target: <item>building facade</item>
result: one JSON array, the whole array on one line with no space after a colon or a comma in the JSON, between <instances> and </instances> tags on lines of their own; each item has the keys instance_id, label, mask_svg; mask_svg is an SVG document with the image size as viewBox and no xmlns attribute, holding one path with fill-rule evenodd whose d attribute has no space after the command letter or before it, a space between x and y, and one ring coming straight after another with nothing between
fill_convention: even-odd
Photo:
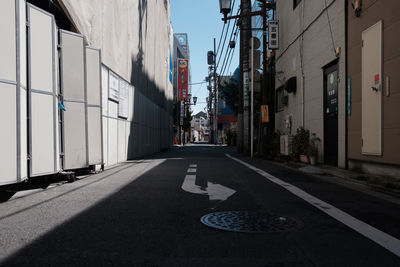
<instances>
[{"instance_id":1,"label":"building facade","mask_svg":"<svg viewBox=\"0 0 400 267\"><path fill-rule=\"evenodd\" d=\"M293 136L299 127L303 127L316 135L321 141L318 148L319 154L318 161L340 167L346 167L346 119L345 108L346 104L345 33L345 0L297 0L283 1L276 1L276 15L279 22L279 33L280 39L279 48L276 52L275 81L276 108L275 127L283 135Z\"/></svg>"},{"instance_id":2,"label":"building facade","mask_svg":"<svg viewBox=\"0 0 400 267\"><path fill-rule=\"evenodd\" d=\"M382 175L400 177L400 118L398 114L400 103L400 30L400 2L395 0L367 0L357 1L359 5L357 11L348 0L348 34L348 78L348 104L347 108L348 118L348 150L349 168Z\"/></svg>"}]
</instances>

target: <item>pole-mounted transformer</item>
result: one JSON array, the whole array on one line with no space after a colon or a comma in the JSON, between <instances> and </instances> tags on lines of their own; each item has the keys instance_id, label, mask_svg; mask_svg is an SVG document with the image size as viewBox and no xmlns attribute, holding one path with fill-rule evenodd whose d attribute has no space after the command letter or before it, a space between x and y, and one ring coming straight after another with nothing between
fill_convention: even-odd
<instances>
[{"instance_id":1,"label":"pole-mounted transformer","mask_svg":"<svg viewBox=\"0 0 400 267\"><path fill-rule=\"evenodd\" d=\"M214 63L214 52L212 51L208 51L207 55L207 59L208 65L213 65Z\"/></svg>"}]
</instances>

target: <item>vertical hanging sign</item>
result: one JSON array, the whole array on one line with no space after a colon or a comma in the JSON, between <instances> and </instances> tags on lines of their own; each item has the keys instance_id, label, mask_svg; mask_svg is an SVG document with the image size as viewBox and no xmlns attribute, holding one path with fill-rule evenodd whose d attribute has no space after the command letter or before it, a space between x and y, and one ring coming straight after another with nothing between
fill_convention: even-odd
<instances>
[{"instance_id":1,"label":"vertical hanging sign","mask_svg":"<svg viewBox=\"0 0 400 267\"><path fill-rule=\"evenodd\" d=\"M270 20L268 24L268 34L269 32L268 39L269 44L268 47L269 49L274 50L279 49L279 22L276 20Z\"/></svg>"},{"instance_id":2,"label":"vertical hanging sign","mask_svg":"<svg viewBox=\"0 0 400 267\"><path fill-rule=\"evenodd\" d=\"M188 60L186 59L178 59L178 101L185 100L183 101L188 101L188 81L189 77L188 64Z\"/></svg>"},{"instance_id":3,"label":"vertical hanging sign","mask_svg":"<svg viewBox=\"0 0 400 267\"><path fill-rule=\"evenodd\" d=\"M262 123L269 123L269 110L268 105L261 105L261 113Z\"/></svg>"},{"instance_id":4,"label":"vertical hanging sign","mask_svg":"<svg viewBox=\"0 0 400 267\"><path fill-rule=\"evenodd\" d=\"M185 106L183 101L179 103L181 104L180 107L180 125L183 126L183 122L185 111Z\"/></svg>"}]
</instances>

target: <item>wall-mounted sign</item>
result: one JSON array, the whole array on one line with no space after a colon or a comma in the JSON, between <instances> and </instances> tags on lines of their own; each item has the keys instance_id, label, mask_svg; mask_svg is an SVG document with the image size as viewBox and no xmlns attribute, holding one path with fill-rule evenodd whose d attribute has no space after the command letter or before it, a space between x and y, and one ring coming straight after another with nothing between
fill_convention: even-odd
<instances>
[{"instance_id":1,"label":"wall-mounted sign","mask_svg":"<svg viewBox=\"0 0 400 267\"><path fill-rule=\"evenodd\" d=\"M269 123L269 112L268 105L261 105L261 111L262 123Z\"/></svg>"},{"instance_id":2,"label":"wall-mounted sign","mask_svg":"<svg viewBox=\"0 0 400 267\"><path fill-rule=\"evenodd\" d=\"M189 70L189 63L187 59L178 59L178 86L178 101L185 100L183 101L188 101L188 90Z\"/></svg>"},{"instance_id":3,"label":"wall-mounted sign","mask_svg":"<svg viewBox=\"0 0 400 267\"><path fill-rule=\"evenodd\" d=\"M109 99L119 102L119 78L114 72L110 71L109 72Z\"/></svg>"},{"instance_id":4,"label":"wall-mounted sign","mask_svg":"<svg viewBox=\"0 0 400 267\"><path fill-rule=\"evenodd\" d=\"M129 100L128 102L129 94L129 84L123 80L120 80L119 102L118 111L118 116L127 119L128 117L128 110Z\"/></svg>"},{"instance_id":5,"label":"wall-mounted sign","mask_svg":"<svg viewBox=\"0 0 400 267\"><path fill-rule=\"evenodd\" d=\"M268 46L269 49L274 50L279 49L279 22L276 20L270 20L268 24L268 31L269 35L268 42L269 43Z\"/></svg>"}]
</instances>

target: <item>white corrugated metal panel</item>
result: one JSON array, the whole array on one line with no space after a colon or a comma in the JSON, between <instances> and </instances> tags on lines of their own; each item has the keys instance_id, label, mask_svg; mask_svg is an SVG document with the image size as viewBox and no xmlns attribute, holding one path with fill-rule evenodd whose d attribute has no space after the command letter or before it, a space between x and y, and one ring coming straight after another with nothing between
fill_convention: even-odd
<instances>
[{"instance_id":1,"label":"white corrugated metal panel","mask_svg":"<svg viewBox=\"0 0 400 267\"><path fill-rule=\"evenodd\" d=\"M87 92L88 114L88 137L89 161L89 165L99 165L103 164L102 153L103 155L102 140L102 121L101 100L102 102L101 94L102 90L101 85L101 57L100 50L88 47L86 47L86 70Z\"/></svg>"},{"instance_id":2,"label":"white corrugated metal panel","mask_svg":"<svg viewBox=\"0 0 400 267\"><path fill-rule=\"evenodd\" d=\"M0 49L0 56L1 60L0 67L0 79L16 82L16 70L17 66L16 57L16 11L16 4L15 0L2 0L0 3L0 32L1 36Z\"/></svg>"},{"instance_id":3,"label":"white corrugated metal panel","mask_svg":"<svg viewBox=\"0 0 400 267\"><path fill-rule=\"evenodd\" d=\"M118 120L118 162L122 162L126 161L126 130L125 121L121 120Z\"/></svg>"},{"instance_id":4,"label":"white corrugated metal panel","mask_svg":"<svg viewBox=\"0 0 400 267\"><path fill-rule=\"evenodd\" d=\"M126 128L125 136L126 138L126 142L125 151L126 159L131 159L129 152L129 147L131 146L130 142L131 126L131 122L127 121L125 122Z\"/></svg>"},{"instance_id":5,"label":"white corrugated metal panel","mask_svg":"<svg viewBox=\"0 0 400 267\"><path fill-rule=\"evenodd\" d=\"M110 120L106 117L104 117L102 118L103 122L103 156L103 160L105 165L108 165L108 120Z\"/></svg>"},{"instance_id":6,"label":"white corrugated metal panel","mask_svg":"<svg viewBox=\"0 0 400 267\"><path fill-rule=\"evenodd\" d=\"M108 90L109 76L108 69L104 66L102 66L101 71L102 71L101 75L102 79L102 113L104 116L108 116Z\"/></svg>"},{"instance_id":7,"label":"white corrugated metal panel","mask_svg":"<svg viewBox=\"0 0 400 267\"><path fill-rule=\"evenodd\" d=\"M61 38L60 42L62 47L61 56L62 93L64 98L64 104L67 110L63 112L64 154L64 169L68 170L88 167L87 116L87 108L85 86L85 65L84 40L83 36L62 30L60 34Z\"/></svg>"},{"instance_id":8,"label":"white corrugated metal panel","mask_svg":"<svg viewBox=\"0 0 400 267\"><path fill-rule=\"evenodd\" d=\"M85 133L86 129L86 121L85 116L81 116L85 113L85 106L80 103L70 102L66 102L65 104L67 111L64 112L64 134L65 132L64 141L64 169L68 170L71 169L83 168L88 167L87 152Z\"/></svg>"},{"instance_id":9,"label":"white corrugated metal panel","mask_svg":"<svg viewBox=\"0 0 400 267\"><path fill-rule=\"evenodd\" d=\"M128 121L133 121L134 111L134 106L133 108L134 102L134 95L135 91L133 86L131 85L129 85L128 98L129 111L128 112Z\"/></svg>"},{"instance_id":10,"label":"white corrugated metal panel","mask_svg":"<svg viewBox=\"0 0 400 267\"><path fill-rule=\"evenodd\" d=\"M20 120L19 124L20 132L20 146L19 150L20 166L20 180L24 180L28 178L27 152L28 150L27 135L28 131L27 126L27 90L26 92L27 84L27 50L26 21L26 0L17 0L19 7L19 26L18 24L19 32L19 55L20 63L19 67L20 93L20 98L19 102L20 106Z\"/></svg>"},{"instance_id":11,"label":"white corrugated metal panel","mask_svg":"<svg viewBox=\"0 0 400 267\"><path fill-rule=\"evenodd\" d=\"M101 81L101 55L100 50L90 47L86 47L86 57L87 91L87 101L88 105L92 105L101 106Z\"/></svg>"},{"instance_id":12,"label":"white corrugated metal panel","mask_svg":"<svg viewBox=\"0 0 400 267\"><path fill-rule=\"evenodd\" d=\"M0 132L0 148L1 146L0 155L0 185L17 182L17 126L15 118L16 108L16 85L8 84L0 82L0 118L2 129Z\"/></svg>"},{"instance_id":13,"label":"white corrugated metal panel","mask_svg":"<svg viewBox=\"0 0 400 267\"><path fill-rule=\"evenodd\" d=\"M57 150L58 142L57 138L58 134L57 129L58 118L57 105L57 94L55 76L56 72L55 63L56 58L55 41L55 23L54 16L32 5L28 4L28 19L30 24L28 37L29 49L28 53L29 57L29 63L28 67L29 71L29 100L30 104L29 115L30 119L29 128L29 135L30 139L29 152L31 156L30 165L30 177L58 173L58 157Z\"/></svg>"},{"instance_id":14,"label":"white corrugated metal panel","mask_svg":"<svg viewBox=\"0 0 400 267\"><path fill-rule=\"evenodd\" d=\"M112 101L108 101L108 115L110 118L114 118L117 119L118 115L118 103L116 103Z\"/></svg>"},{"instance_id":15,"label":"white corrugated metal panel","mask_svg":"<svg viewBox=\"0 0 400 267\"><path fill-rule=\"evenodd\" d=\"M118 163L118 120L116 119L109 118L108 121L108 165L110 166Z\"/></svg>"},{"instance_id":16,"label":"white corrugated metal panel","mask_svg":"<svg viewBox=\"0 0 400 267\"><path fill-rule=\"evenodd\" d=\"M102 134L101 119L102 121L101 111L100 107L88 107L88 133L89 139L88 137L89 145L89 165L100 165L103 163L102 154Z\"/></svg>"},{"instance_id":17,"label":"white corrugated metal panel","mask_svg":"<svg viewBox=\"0 0 400 267\"><path fill-rule=\"evenodd\" d=\"M26 53L25 20L26 16L25 9L25 1L21 0L2 0L0 3L0 62L0 120L2 128L0 132L0 185L10 184L19 182L27 178L27 164L26 117Z\"/></svg>"}]
</instances>

